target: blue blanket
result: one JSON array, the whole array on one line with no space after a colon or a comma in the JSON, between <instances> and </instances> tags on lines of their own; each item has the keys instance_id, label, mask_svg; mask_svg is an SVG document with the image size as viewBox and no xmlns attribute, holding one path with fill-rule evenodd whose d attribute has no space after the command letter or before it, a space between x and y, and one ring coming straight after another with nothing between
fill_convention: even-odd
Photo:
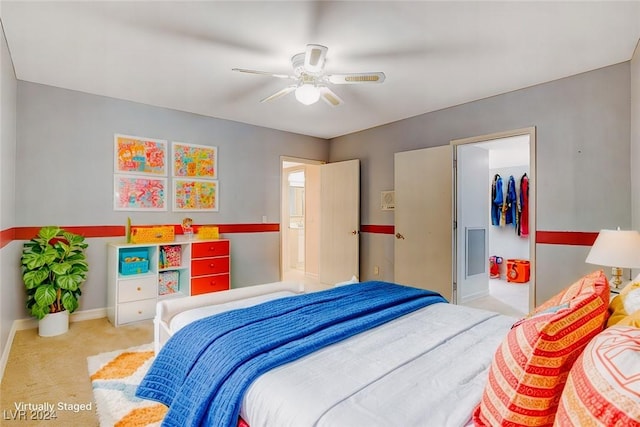
<instances>
[{"instance_id":1,"label":"blue blanket","mask_svg":"<svg viewBox=\"0 0 640 427\"><path fill-rule=\"evenodd\" d=\"M366 282L323 291L275 300L244 309L230 311L196 321L180 330L166 343L135 393L138 397L158 401L170 407L162 425L171 426L237 426L241 401L246 390L258 376L274 368L307 355L317 350L434 303L447 301L437 293L383 282Z\"/></svg>"}]
</instances>

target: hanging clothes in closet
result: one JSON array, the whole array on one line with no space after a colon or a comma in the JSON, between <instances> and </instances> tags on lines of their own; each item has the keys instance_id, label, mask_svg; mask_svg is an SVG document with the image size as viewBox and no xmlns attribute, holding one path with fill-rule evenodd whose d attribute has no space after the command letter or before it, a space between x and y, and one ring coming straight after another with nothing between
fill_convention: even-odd
<instances>
[{"instance_id":1,"label":"hanging clothes in closet","mask_svg":"<svg viewBox=\"0 0 640 427\"><path fill-rule=\"evenodd\" d=\"M491 198L491 217L492 225L499 226L501 221L504 199L502 185L502 179L500 175L496 174L493 181L492 185Z\"/></svg>"},{"instance_id":2,"label":"hanging clothes in closet","mask_svg":"<svg viewBox=\"0 0 640 427\"><path fill-rule=\"evenodd\" d=\"M529 180L526 173L520 178L520 192L519 196L520 206L520 217L519 221L518 234L523 237L527 237L529 234L528 220L529 206Z\"/></svg>"},{"instance_id":3,"label":"hanging clothes in closet","mask_svg":"<svg viewBox=\"0 0 640 427\"><path fill-rule=\"evenodd\" d=\"M507 190L507 195L506 195L503 208L505 213L505 224L512 224L516 225L517 217L517 202L518 200L516 192L516 186L515 179L512 174L509 178Z\"/></svg>"}]
</instances>

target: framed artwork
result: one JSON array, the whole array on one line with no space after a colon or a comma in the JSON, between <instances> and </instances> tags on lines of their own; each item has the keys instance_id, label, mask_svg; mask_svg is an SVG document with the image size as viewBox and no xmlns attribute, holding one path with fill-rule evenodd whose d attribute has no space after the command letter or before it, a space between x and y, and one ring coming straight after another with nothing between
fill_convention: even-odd
<instances>
[{"instance_id":1,"label":"framed artwork","mask_svg":"<svg viewBox=\"0 0 640 427\"><path fill-rule=\"evenodd\" d=\"M167 204L166 200L167 188L167 178L158 178L135 175L128 175L114 174L114 210L139 211L167 211Z\"/></svg>"},{"instance_id":2,"label":"framed artwork","mask_svg":"<svg viewBox=\"0 0 640 427\"><path fill-rule=\"evenodd\" d=\"M162 140L124 135L118 134L114 134L114 169L115 173L167 176L167 149L168 145L166 140Z\"/></svg>"},{"instance_id":3,"label":"framed artwork","mask_svg":"<svg viewBox=\"0 0 640 427\"><path fill-rule=\"evenodd\" d=\"M172 173L174 177L186 177L204 179L217 179L217 147L189 144L177 142L172 142Z\"/></svg>"},{"instance_id":4,"label":"framed artwork","mask_svg":"<svg viewBox=\"0 0 640 427\"><path fill-rule=\"evenodd\" d=\"M173 211L218 211L219 203L219 188L217 180L187 179L173 178Z\"/></svg>"}]
</instances>

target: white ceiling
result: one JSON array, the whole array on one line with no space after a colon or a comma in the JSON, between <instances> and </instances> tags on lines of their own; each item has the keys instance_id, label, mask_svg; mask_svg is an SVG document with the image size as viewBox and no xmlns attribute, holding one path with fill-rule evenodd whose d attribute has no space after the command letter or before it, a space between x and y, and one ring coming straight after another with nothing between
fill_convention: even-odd
<instances>
[{"instance_id":1,"label":"white ceiling","mask_svg":"<svg viewBox=\"0 0 640 427\"><path fill-rule=\"evenodd\" d=\"M640 38L640 2L596 1L543 2L427 1L256 1L21 1L1 0L0 16L18 79L329 139L330 138L629 60ZM302 51L308 42L329 46L326 67L328 73L384 71L387 79L382 85L336 85L331 88L346 102L335 109L320 101L309 107L298 103L292 94L269 103L258 101L285 86L288 82L269 77L231 72L233 67L290 73L290 56Z\"/></svg>"},{"instance_id":2,"label":"white ceiling","mask_svg":"<svg viewBox=\"0 0 640 427\"><path fill-rule=\"evenodd\" d=\"M530 144L529 135L518 135L509 137L496 139L474 144L474 147L485 148L489 153L489 169L505 168L519 166L526 166L527 170L529 169L530 159Z\"/></svg>"}]
</instances>

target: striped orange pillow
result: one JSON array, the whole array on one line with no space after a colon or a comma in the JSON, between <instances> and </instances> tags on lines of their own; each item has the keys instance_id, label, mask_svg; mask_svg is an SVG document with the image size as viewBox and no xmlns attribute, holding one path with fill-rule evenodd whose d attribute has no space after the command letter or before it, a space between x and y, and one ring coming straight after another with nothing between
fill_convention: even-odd
<instances>
[{"instance_id":1,"label":"striped orange pillow","mask_svg":"<svg viewBox=\"0 0 640 427\"><path fill-rule=\"evenodd\" d=\"M609 283L601 270L583 277L553 299L553 304L544 304L543 307L563 305L559 310L542 311L522 321L513 327L495 354L482 398L473 415L475 426L549 426L553 424L559 400L569 372L574 362L591 339L603 330L606 321L609 298Z\"/></svg>"},{"instance_id":2,"label":"striped orange pillow","mask_svg":"<svg viewBox=\"0 0 640 427\"><path fill-rule=\"evenodd\" d=\"M636 427L640 426L640 329L624 326L615 326L607 329L592 340L573 366L562 394L554 424L554 426L615 426Z\"/></svg>"}]
</instances>

